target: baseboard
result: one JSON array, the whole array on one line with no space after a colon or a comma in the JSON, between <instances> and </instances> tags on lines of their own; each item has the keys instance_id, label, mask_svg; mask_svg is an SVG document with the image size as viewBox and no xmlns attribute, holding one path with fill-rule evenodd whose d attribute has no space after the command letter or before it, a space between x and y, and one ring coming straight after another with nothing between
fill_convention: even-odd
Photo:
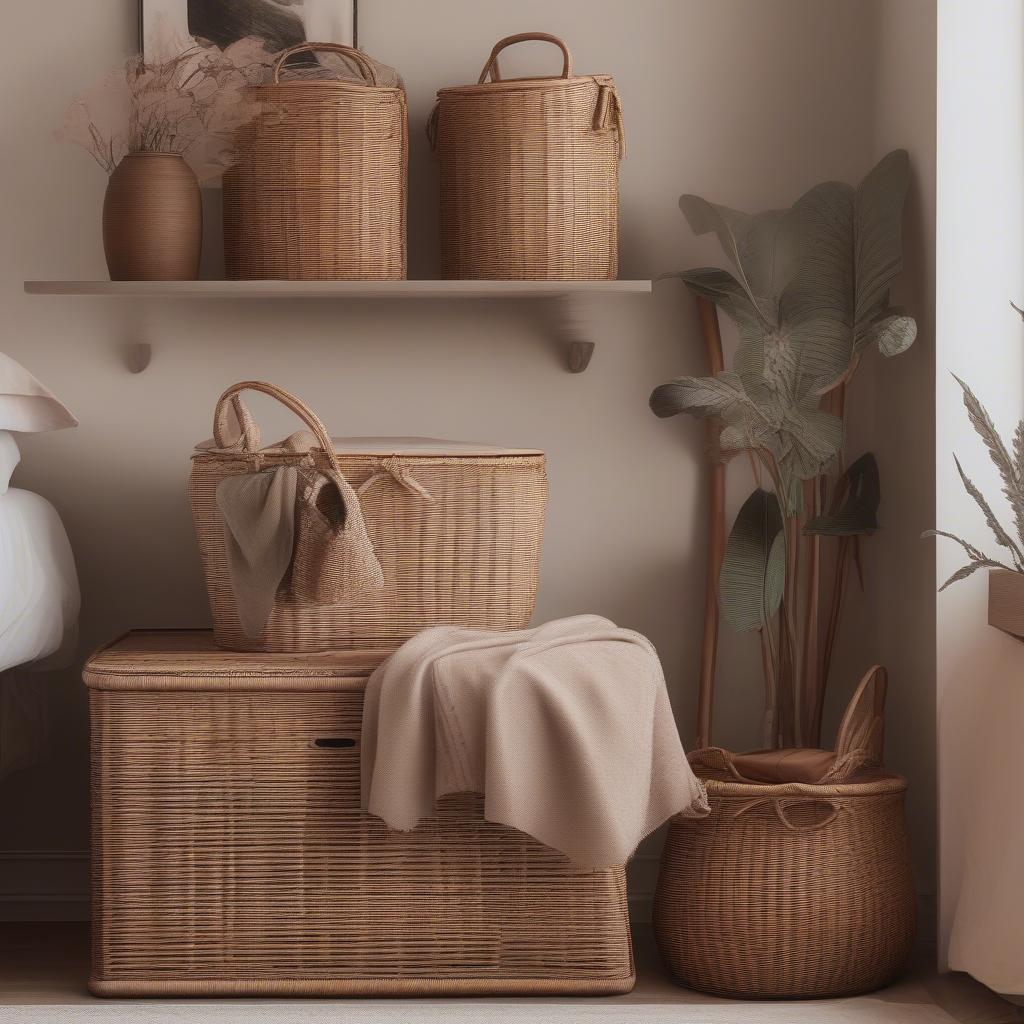
<instances>
[{"instance_id":1,"label":"baseboard","mask_svg":"<svg viewBox=\"0 0 1024 1024\"><path fill-rule=\"evenodd\" d=\"M82 921L89 919L89 853L85 851L45 850L0 851L0 921Z\"/></svg>"}]
</instances>

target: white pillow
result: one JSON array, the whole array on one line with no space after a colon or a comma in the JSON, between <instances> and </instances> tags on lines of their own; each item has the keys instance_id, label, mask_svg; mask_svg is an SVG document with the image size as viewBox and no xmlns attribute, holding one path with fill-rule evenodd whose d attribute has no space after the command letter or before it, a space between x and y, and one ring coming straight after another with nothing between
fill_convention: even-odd
<instances>
[{"instance_id":1,"label":"white pillow","mask_svg":"<svg viewBox=\"0 0 1024 1024\"><path fill-rule=\"evenodd\" d=\"M77 426L78 422L68 409L43 385L21 365L4 353L0 353L0 430L9 430L23 432L39 432Z\"/></svg>"},{"instance_id":2,"label":"white pillow","mask_svg":"<svg viewBox=\"0 0 1024 1024\"><path fill-rule=\"evenodd\" d=\"M12 474L20 461L21 454L14 436L5 430L0 430L0 497L7 492Z\"/></svg>"}]
</instances>

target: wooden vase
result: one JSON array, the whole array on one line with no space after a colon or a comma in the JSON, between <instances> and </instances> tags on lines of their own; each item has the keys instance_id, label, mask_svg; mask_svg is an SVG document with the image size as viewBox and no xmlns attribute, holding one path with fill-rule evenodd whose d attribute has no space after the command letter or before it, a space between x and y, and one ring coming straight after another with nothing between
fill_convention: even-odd
<instances>
[{"instance_id":1,"label":"wooden vase","mask_svg":"<svg viewBox=\"0 0 1024 1024\"><path fill-rule=\"evenodd\" d=\"M124 157L110 176L103 207L103 238L105 255L111 280L194 280L198 276L202 238L202 211L200 188L195 174L180 155L161 153L131 153Z\"/></svg>"}]
</instances>

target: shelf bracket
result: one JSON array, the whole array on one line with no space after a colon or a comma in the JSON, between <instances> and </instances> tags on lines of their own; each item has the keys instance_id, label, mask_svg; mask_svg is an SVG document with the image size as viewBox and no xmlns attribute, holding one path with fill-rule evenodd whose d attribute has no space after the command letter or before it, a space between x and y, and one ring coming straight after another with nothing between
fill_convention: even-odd
<instances>
[{"instance_id":1,"label":"shelf bracket","mask_svg":"<svg viewBox=\"0 0 1024 1024\"><path fill-rule=\"evenodd\" d=\"M126 367L133 374L142 373L150 365L152 358L152 347L150 343L142 342L133 342L124 346L123 356Z\"/></svg>"},{"instance_id":2,"label":"shelf bracket","mask_svg":"<svg viewBox=\"0 0 1024 1024\"><path fill-rule=\"evenodd\" d=\"M559 297L555 304L555 328L559 339L566 347L566 357L567 367L570 372L576 374L584 372L590 364L596 344L589 339L594 321L592 304L584 294L567 294Z\"/></svg>"}]
</instances>

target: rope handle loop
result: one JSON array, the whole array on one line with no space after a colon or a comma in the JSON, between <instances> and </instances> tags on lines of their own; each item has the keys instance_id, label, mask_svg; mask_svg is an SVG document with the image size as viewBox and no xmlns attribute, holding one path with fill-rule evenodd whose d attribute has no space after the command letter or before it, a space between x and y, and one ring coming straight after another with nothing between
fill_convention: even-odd
<instances>
[{"instance_id":1,"label":"rope handle loop","mask_svg":"<svg viewBox=\"0 0 1024 1024\"><path fill-rule=\"evenodd\" d=\"M354 63L364 78L370 85L376 87L380 85L374 65L360 50L340 44L324 42L305 42L286 49L279 54L273 66L273 85L280 85L280 71L285 61L290 57L298 53L307 52L330 52L339 54L348 58Z\"/></svg>"},{"instance_id":2,"label":"rope handle loop","mask_svg":"<svg viewBox=\"0 0 1024 1024\"><path fill-rule=\"evenodd\" d=\"M407 464L394 454L381 460L378 464L376 471L358 487L357 493L361 497L379 482L389 478L409 492L416 495L426 502L433 503L434 499L430 492L416 480Z\"/></svg>"},{"instance_id":3,"label":"rope handle loop","mask_svg":"<svg viewBox=\"0 0 1024 1024\"><path fill-rule=\"evenodd\" d=\"M846 804L834 798L809 796L805 797L756 797L743 803L732 815L734 820L760 806L767 804L772 806L780 823L789 830L795 832L814 832L826 828L833 823L840 813L847 810ZM809 825L798 825L793 823L787 814L787 808L803 804L828 804L832 810L822 821Z\"/></svg>"},{"instance_id":4,"label":"rope handle loop","mask_svg":"<svg viewBox=\"0 0 1024 1024\"><path fill-rule=\"evenodd\" d=\"M216 404L213 428L215 442L219 448L228 449L240 446L246 454L255 455L258 444L258 429L254 433L246 427L256 423L239 396L245 391L255 391L269 395L293 412L311 429L333 469L339 476L343 476L329 433L320 419L305 403L287 391L270 383L258 381L243 381L235 384L225 390ZM240 443L230 441L227 436L229 408L234 410L242 431Z\"/></svg>"},{"instance_id":5,"label":"rope handle loop","mask_svg":"<svg viewBox=\"0 0 1024 1024\"><path fill-rule=\"evenodd\" d=\"M480 74L477 84L484 84L489 76L492 82L502 81L498 64L498 55L502 50L511 45L525 41L534 41L549 42L561 49L563 56L563 69L560 76L546 76L567 79L572 77L573 66L571 54L565 42L558 37L548 33L540 32L529 32L512 35L504 38L495 44L485 65Z\"/></svg>"}]
</instances>

